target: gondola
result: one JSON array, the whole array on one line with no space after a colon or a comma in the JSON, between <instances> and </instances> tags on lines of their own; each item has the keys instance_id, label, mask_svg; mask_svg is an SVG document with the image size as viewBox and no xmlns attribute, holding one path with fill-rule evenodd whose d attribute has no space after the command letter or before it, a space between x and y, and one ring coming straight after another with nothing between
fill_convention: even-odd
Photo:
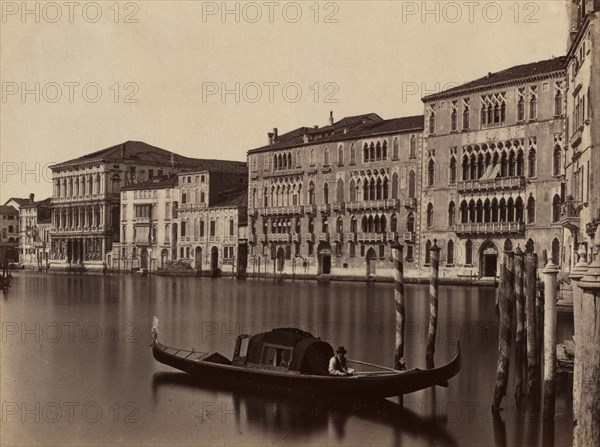
<instances>
[{"instance_id":1,"label":"gondola","mask_svg":"<svg viewBox=\"0 0 600 447\"><path fill-rule=\"evenodd\" d=\"M152 349L154 358L159 362L190 374L197 380L208 385L216 385L239 389L266 390L319 398L330 395L347 398L376 399L403 395L434 386L448 387L448 380L460 372L461 358L459 344L455 356L451 362L441 367L426 370L414 369L399 371L379 365L348 359L352 366L362 365L378 370L358 372L354 375L345 377L328 375L328 360L335 354L331 345L307 332L294 328L279 328L252 336L244 334L237 337L232 361L217 352L202 352L166 346L158 341L158 321L155 316L152 332Z\"/></svg>"}]
</instances>

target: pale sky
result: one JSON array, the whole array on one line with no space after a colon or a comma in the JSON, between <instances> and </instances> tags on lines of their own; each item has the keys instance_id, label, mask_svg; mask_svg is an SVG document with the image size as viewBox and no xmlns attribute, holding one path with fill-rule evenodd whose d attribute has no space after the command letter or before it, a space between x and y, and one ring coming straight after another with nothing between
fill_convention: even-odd
<instances>
[{"instance_id":1,"label":"pale sky","mask_svg":"<svg viewBox=\"0 0 600 447\"><path fill-rule=\"evenodd\" d=\"M423 113L421 96L515 65L564 55L567 36L566 0L530 2L426 2L429 13L423 17L423 2L373 1L227 2L229 9L240 12L222 15L222 2L180 1L149 1L121 2L117 9L114 0L106 2L41 3L27 2L30 13L23 14L23 2L2 2L0 79L2 84L0 119L1 203L13 196L25 197L32 191L39 200L52 194L47 166L130 140L140 140L189 157L245 160L247 150L266 144L268 131L277 126L280 134L304 125L325 125L332 109L336 121L346 116L375 112L385 119ZM233 92L221 98L223 86Z\"/></svg>"}]
</instances>

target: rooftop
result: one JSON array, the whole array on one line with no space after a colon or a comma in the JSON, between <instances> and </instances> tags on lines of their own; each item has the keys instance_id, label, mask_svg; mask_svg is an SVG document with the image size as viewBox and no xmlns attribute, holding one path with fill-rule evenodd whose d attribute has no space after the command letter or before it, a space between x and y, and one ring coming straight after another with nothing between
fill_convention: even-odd
<instances>
[{"instance_id":1,"label":"rooftop","mask_svg":"<svg viewBox=\"0 0 600 447\"><path fill-rule=\"evenodd\" d=\"M56 164L51 167L54 170L92 162L114 162L119 163L134 162L141 165L172 167L187 169L224 170L246 167L246 162L209 159L200 159L185 157L170 151L139 141L128 141L123 143L104 149L70 160Z\"/></svg>"},{"instance_id":2,"label":"rooftop","mask_svg":"<svg viewBox=\"0 0 600 447\"><path fill-rule=\"evenodd\" d=\"M242 190L238 189L236 190L232 190L228 192L223 193L220 201L218 201L211 205L211 208L219 208L234 207L238 208L243 207L247 207L248 201L248 194L247 189Z\"/></svg>"},{"instance_id":3,"label":"rooftop","mask_svg":"<svg viewBox=\"0 0 600 447\"><path fill-rule=\"evenodd\" d=\"M146 190L163 189L167 189L175 187L178 183L178 179L177 175L172 175L170 176L165 176L155 177L151 179L146 181L133 184L126 186L121 189L122 191L137 190Z\"/></svg>"},{"instance_id":4,"label":"rooftop","mask_svg":"<svg viewBox=\"0 0 600 447\"><path fill-rule=\"evenodd\" d=\"M11 206L4 205L0 205L0 214L4 214L6 215L10 214L17 215L19 214L19 212L15 207Z\"/></svg>"},{"instance_id":5,"label":"rooftop","mask_svg":"<svg viewBox=\"0 0 600 447\"><path fill-rule=\"evenodd\" d=\"M257 153L323 143L391 133L396 133L423 129L424 119L423 115L404 117L385 120L375 113L370 113L362 115L347 117L331 125L323 127L301 127L278 136L273 143L249 151L248 153Z\"/></svg>"},{"instance_id":6,"label":"rooftop","mask_svg":"<svg viewBox=\"0 0 600 447\"><path fill-rule=\"evenodd\" d=\"M489 73L485 76L441 92L426 96L422 100L427 102L455 95L462 92L474 90L483 90L488 89L494 86L501 86L513 81L524 80L532 77L561 72L565 70L566 57L562 56L546 60L511 67L507 69L494 73Z\"/></svg>"}]
</instances>

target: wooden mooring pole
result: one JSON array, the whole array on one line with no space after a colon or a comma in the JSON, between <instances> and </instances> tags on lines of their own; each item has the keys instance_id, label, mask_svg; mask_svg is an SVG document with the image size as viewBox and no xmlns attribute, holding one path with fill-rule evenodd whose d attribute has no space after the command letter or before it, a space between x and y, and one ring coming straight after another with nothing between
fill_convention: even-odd
<instances>
[{"instance_id":1,"label":"wooden mooring pole","mask_svg":"<svg viewBox=\"0 0 600 447\"><path fill-rule=\"evenodd\" d=\"M404 355L404 350L405 342L404 338L405 334L405 304L404 289L403 266L403 247L398 242L391 246L394 265L394 290L396 313L396 344L394 368L398 370L406 370L406 365Z\"/></svg>"},{"instance_id":2,"label":"wooden mooring pole","mask_svg":"<svg viewBox=\"0 0 600 447\"><path fill-rule=\"evenodd\" d=\"M524 266L524 254L518 245L514 255L514 265L515 279L514 284L515 290L516 312L515 354L516 387L515 392L515 396L518 401L525 393L523 389L523 384L527 380L523 380L525 363L524 361L525 357L525 301L523 285L524 275L525 271Z\"/></svg>"},{"instance_id":3,"label":"wooden mooring pole","mask_svg":"<svg viewBox=\"0 0 600 447\"><path fill-rule=\"evenodd\" d=\"M437 329L438 301L439 277L439 261L440 249L437 244L437 240L434 239L434 243L430 250L430 259L431 271L429 293L430 315L426 354L426 362L427 368L434 368L434 358Z\"/></svg>"},{"instance_id":4,"label":"wooden mooring pole","mask_svg":"<svg viewBox=\"0 0 600 447\"><path fill-rule=\"evenodd\" d=\"M578 402L578 407L575 412L578 417L574 430L573 443L574 447L593 446L600 446L600 293L600 231L596 232L595 258L589 266L585 275L576 285L582 290L577 300L582 310L578 313L579 319L573 323L581 329L579 338L581 345L580 356L575 355L575 366L580 372L581 379Z\"/></svg>"},{"instance_id":5,"label":"wooden mooring pole","mask_svg":"<svg viewBox=\"0 0 600 447\"><path fill-rule=\"evenodd\" d=\"M559 270L557 266L553 264L550 258L548 263L542 271L544 286L544 380L543 403L543 420L553 420L555 412L556 351L557 293L557 277Z\"/></svg>"},{"instance_id":6,"label":"wooden mooring pole","mask_svg":"<svg viewBox=\"0 0 600 447\"><path fill-rule=\"evenodd\" d=\"M524 287L526 306L526 334L528 385L527 390L528 394L537 393L539 390L539 383L540 360L537 341L536 306L537 280L537 258L534 254L528 253L525 257L525 270Z\"/></svg>"},{"instance_id":7,"label":"wooden mooring pole","mask_svg":"<svg viewBox=\"0 0 600 447\"><path fill-rule=\"evenodd\" d=\"M513 325L514 289L514 253L510 250L504 250L501 267L504 271L504 276L505 282L502 293L499 297L499 307L500 315L498 356L497 373L492 408L493 414L499 414L501 402L506 393L508 380L512 339Z\"/></svg>"}]
</instances>

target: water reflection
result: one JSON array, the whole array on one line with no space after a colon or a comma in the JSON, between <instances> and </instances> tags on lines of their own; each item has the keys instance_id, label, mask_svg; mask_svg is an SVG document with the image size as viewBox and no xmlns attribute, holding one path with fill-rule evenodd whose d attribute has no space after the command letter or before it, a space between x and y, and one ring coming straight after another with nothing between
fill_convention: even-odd
<instances>
[{"instance_id":1,"label":"water reflection","mask_svg":"<svg viewBox=\"0 0 600 447\"><path fill-rule=\"evenodd\" d=\"M297 397L291 398L272 393L243 390L230 390L231 408L222 400L218 402L203 402L203 414L194 416L202 423L207 423L213 418L225 420L228 415L234 418L237 430L244 424L255 425L266 431L271 430L281 431L294 438L304 437L308 431L313 437L332 429L338 441L345 441L347 426L356 418L393 429L397 442L404 436L420 439L428 444L451 446L458 446L457 442L444 426L446 419L438 416L422 417L390 400L362 401L343 399L316 401L312 399ZM152 380L152 392L154 405L160 405L161 399L159 395L161 389L178 388L184 391L201 390L213 396L218 392L223 392L222 388L203 384L191 375L183 373L155 373Z\"/></svg>"}]
</instances>

